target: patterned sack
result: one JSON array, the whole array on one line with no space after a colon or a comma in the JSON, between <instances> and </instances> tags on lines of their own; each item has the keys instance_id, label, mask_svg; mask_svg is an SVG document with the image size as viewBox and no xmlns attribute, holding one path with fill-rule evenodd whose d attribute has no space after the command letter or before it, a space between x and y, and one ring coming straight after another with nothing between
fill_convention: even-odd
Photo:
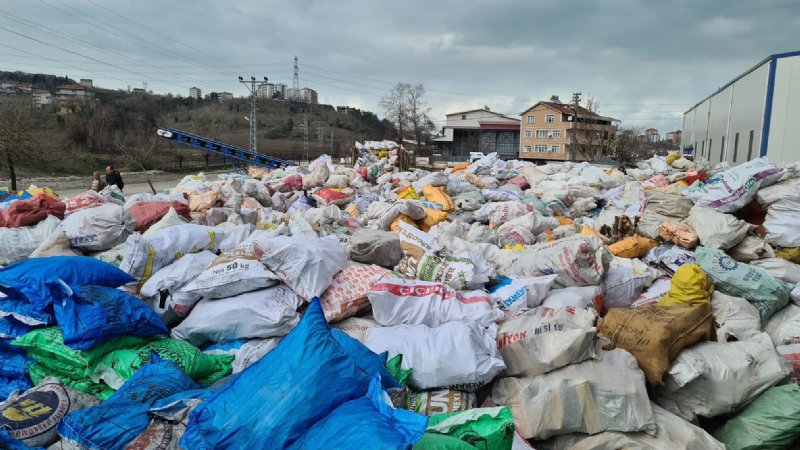
<instances>
[{"instance_id":1,"label":"patterned sack","mask_svg":"<svg viewBox=\"0 0 800 450\"><path fill-rule=\"evenodd\" d=\"M362 309L369 305L367 293L374 284L382 278L391 276L391 271L375 265L367 266L353 266L343 269L334 276L331 284L319 299L321 303L326 319L329 323L339 321L355 315Z\"/></svg>"}]
</instances>

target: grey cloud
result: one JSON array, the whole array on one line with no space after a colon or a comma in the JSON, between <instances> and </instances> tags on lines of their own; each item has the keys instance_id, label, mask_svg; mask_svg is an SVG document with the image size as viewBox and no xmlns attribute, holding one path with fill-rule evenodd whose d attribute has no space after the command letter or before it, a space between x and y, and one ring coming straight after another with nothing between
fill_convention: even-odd
<instances>
[{"instance_id":1,"label":"grey cloud","mask_svg":"<svg viewBox=\"0 0 800 450\"><path fill-rule=\"evenodd\" d=\"M74 78L93 77L99 85L122 88L145 81L156 91L186 95L189 84L203 85L204 90L226 90L245 94L236 81L236 75L268 75L272 81L291 83L293 55L299 55L301 84L317 89L321 98L336 104L352 102L377 112L379 96L396 80L425 83L438 121L448 109L487 106L504 113L517 113L553 93L566 100L574 90L590 93L601 102L601 113L623 119L625 124L657 127L664 132L681 126L681 112L770 53L797 50L800 29L799 8L794 0L746 1L677 0L654 2L639 0L512 1L500 0L481 2L408 0L403 2L305 0L296 2L242 0L238 2L162 0L158 1L92 0L175 39L169 39L116 17L86 0L46 0L42 2L8 2L0 8L111 50L182 75L188 81L78 45L0 17L0 25L128 69L128 73L80 58L0 31L0 42L87 68L82 72L47 61L2 55L0 68L70 74ZM166 55L125 36L116 37L56 10L50 4L77 15L64 4L79 10L89 19L149 41L165 50ZM176 38L202 51L196 51L177 43ZM99 71L124 81L100 77ZM0 53L19 53L0 46Z\"/></svg>"}]
</instances>

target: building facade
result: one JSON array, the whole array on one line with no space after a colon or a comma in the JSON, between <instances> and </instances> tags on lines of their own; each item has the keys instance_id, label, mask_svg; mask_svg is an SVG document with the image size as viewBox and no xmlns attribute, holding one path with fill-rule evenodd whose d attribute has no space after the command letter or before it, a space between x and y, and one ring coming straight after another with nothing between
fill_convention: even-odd
<instances>
[{"instance_id":1,"label":"building facade","mask_svg":"<svg viewBox=\"0 0 800 450\"><path fill-rule=\"evenodd\" d=\"M471 152L480 152L485 154L496 152L502 159L513 159L517 157L520 139L520 120L490 111L488 108L473 110L446 114L446 123L440 135L432 139L438 159L445 161L464 161L469 160Z\"/></svg>"},{"instance_id":2,"label":"building facade","mask_svg":"<svg viewBox=\"0 0 800 450\"><path fill-rule=\"evenodd\" d=\"M299 101L310 104L318 104L318 95L316 91L310 88L305 87L300 89L299 90Z\"/></svg>"},{"instance_id":3,"label":"building facade","mask_svg":"<svg viewBox=\"0 0 800 450\"><path fill-rule=\"evenodd\" d=\"M671 132L666 133L665 138L668 141L678 146L681 142L682 131L680 130L676 130Z\"/></svg>"},{"instance_id":4,"label":"building facade","mask_svg":"<svg viewBox=\"0 0 800 450\"><path fill-rule=\"evenodd\" d=\"M272 98L275 91L275 83L264 82L266 83L261 83L257 85L256 92L256 96L260 98Z\"/></svg>"},{"instance_id":5,"label":"building facade","mask_svg":"<svg viewBox=\"0 0 800 450\"><path fill-rule=\"evenodd\" d=\"M34 89L32 93L32 102L35 107L42 107L47 105L52 104L52 95L49 91L45 90L38 89Z\"/></svg>"},{"instance_id":6,"label":"building facade","mask_svg":"<svg viewBox=\"0 0 800 450\"><path fill-rule=\"evenodd\" d=\"M649 128L645 130L645 138L647 142L653 143L660 142L660 134L658 130L654 128Z\"/></svg>"},{"instance_id":7,"label":"building facade","mask_svg":"<svg viewBox=\"0 0 800 450\"><path fill-rule=\"evenodd\" d=\"M224 91L218 94L218 100L221 101L228 101L233 100L234 96L233 93L232 93Z\"/></svg>"},{"instance_id":8,"label":"building facade","mask_svg":"<svg viewBox=\"0 0 800 450\"><path fill-rule=\"evenodd\" d=\"M91 79L80 79L79 85L86 87L84 88L92 88L93 86L93 80Z\"/></svg>"},{"instance_id":9,"label":"building facade","mask_svg":"<svg viewBox=\"0 0 800 450\"><path fill-rule=\"evenodd\" d=\"M202 89L201 89L197 87L191 87L189 90L189 97L194 99L198 99L198 100L202 98Z\"/></svg>"},{"instance_id":10,"label":"building facade","mask_svg":"<svg viewBox=\"0 0 800 450\"><path fill-rule=\"evenodd\" d=\"M695 159L707 161L714 164L724 161L736 165L763 156L775 163L783 162L788 163L800 160L800 133L797 125L800 121L800 51L769 56L698 103L684 113L681 145L685 151L693 152Z\"/></svg>"},{"instance_id":11,"label":"building facade","mask_svg":"<svg viewBox=\"0 0 800 450\"><path fill-rule=\"evenodd\" d=\"M596 153L601 152L613 143L619 121L612 118L603 117L580 106L576 109L559 101L555 95L549 102L539 102L521 114L519 155L520 159L565 161L569 160L585 160L588 152Z\"/></svg>"},{"instance_id":12,"label":"building facade","mask_svg":"<svg viewBox=\"0 0 800 450\"><path fill-rule=\"evenodd\" d=\"M71 83L69 84L61 85L56 87L56 98L63 101L81 101L89 99L91 97L91 93L83 86L79 84Z\"/></svg>"}]
</instances>

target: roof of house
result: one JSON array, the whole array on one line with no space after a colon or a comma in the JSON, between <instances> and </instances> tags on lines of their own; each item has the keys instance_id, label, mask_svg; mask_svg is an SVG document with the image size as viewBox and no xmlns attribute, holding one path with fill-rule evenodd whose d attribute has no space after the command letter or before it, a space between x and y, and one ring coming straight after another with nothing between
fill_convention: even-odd
<instances>
[{"instance_id":1,"label":"roof of house","mask_svg":"<svg viewBox=\"0 0 800 450\"><path fill-rule=\"evenodd\" d=\"M575 114L575 111L572 105L561 103L552 102L546 101L540 101L521 113L519 114L522 115L538 106L540 104L545 106L556 111L566 114ZM595 116L600 117L599 115L581 106L577 106L577 113L582 116Z\"/></svg>"},{"instance_id":2,"label":"roof of house","mask_svg":"<svg viewBox=\"0 0 800 450\"><path fill-rule=\"evenodd\" d=\"M486 112L495 116L509 119L514 120L519 120L514 118L492 111L486 108L475 109L471 110L458 112L448 113L445 114L446 117L460 115L467 114L475 112Z\"/></svg>"},{"instance_id":3,"label":"roof of house","mask_svg":"<svg viewBox=\"0 0 800 450\"><path fill-rule=\"evenodd\" d=\"M68 84L60 85L55 88L60 89L81 90L85 90L87 89L83 86L79 84L75 83L70 83Z\"/></svg>"}]
</instances>

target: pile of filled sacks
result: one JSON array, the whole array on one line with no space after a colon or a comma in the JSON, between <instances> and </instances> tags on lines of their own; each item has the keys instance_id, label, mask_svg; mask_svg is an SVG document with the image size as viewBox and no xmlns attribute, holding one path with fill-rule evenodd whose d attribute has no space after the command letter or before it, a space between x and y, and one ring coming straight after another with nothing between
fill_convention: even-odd
<instances>
[{"instance_id":1,"label":"pile of filled sacks","mask_svg":"<svg viewBox=\"0 0 800 450\"><path fill-rule=\"evenodd\" d=\"M678 154L653 158L626 170L583 163L536 164L501 160L495 154L440 172L397 170L397 143L359 143L355 167L344 167L324 155L308 165L209 177L189 175L166 193L123 196L121 192L87 193L60 202L53 192L36 203L19 197L0 210L19 224L0 231L33 234L0 267L0 442L9 447L100 448L270 448L563 449L576 448L786 448L800 435L800 272L800 165L777 166L760 158L733 168L710 168Z\"/></svg>"}]
</instances>

